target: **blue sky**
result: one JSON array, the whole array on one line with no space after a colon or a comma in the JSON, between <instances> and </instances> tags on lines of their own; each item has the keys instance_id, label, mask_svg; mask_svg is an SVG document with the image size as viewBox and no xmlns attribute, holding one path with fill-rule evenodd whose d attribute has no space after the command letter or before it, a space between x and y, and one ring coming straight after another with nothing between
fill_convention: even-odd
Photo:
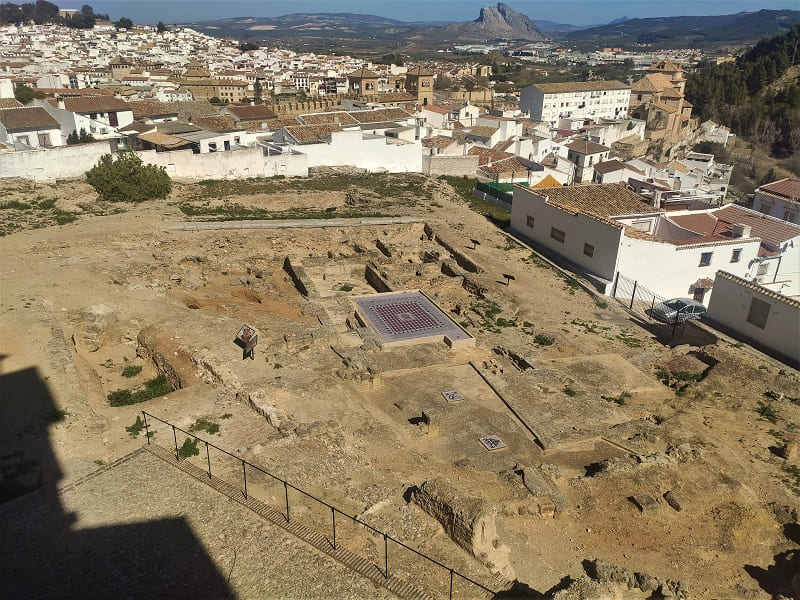
<instances>
[{"instance_id":1,"label":"blue sky","mask_svg":"<svg viewBox=\"0 0 800 600\"><path fill-rule=\"evenodd\" d=\"M497 3L485 0L220 0L213 1L194 0L52 0L63 8L78 8L87 2L99 13L108 13L114 20L126 15L137 23L155 23L162 19L165 23L184 22L243 16L273 16L301 12L349 12L378 15L405 21L468 21L476 18L481 6ZM798 9L798 0L674 0L667 2L660 0L505 0L511 8L532 18L579 25L604 23L622 16L639 17L690 15L716 15L779 8Z\"/></svg>"}]
</instances>

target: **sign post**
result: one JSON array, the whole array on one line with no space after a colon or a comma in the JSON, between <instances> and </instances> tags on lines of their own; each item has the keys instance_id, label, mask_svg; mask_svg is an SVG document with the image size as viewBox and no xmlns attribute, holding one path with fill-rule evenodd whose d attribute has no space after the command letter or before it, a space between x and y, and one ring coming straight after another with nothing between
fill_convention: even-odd
<instances>
[{"instance_id":1,"label":"sign post","mask_svg":"<svg viewBox=\"0 0 800 600\"><path fill-rule=\"evenodd\" d=\"M506 286L508 287L510 283L511 280L515 280L515 277L512 275L508 274L504 274L502 275L506 280Z\"/></svg>"},{"instance_id":2,"label":"sign post","mask_svg":"<svg viewBox=\"0 0 800 600\"><path fill-rule=\"evenodd\" d=\"M254 361L254 349L258 342L258 335L255 329L252 328L245 324L241 327L236 336L235 341L243 350L243 360L249 356Z\"/></svg>"}]
</instances>

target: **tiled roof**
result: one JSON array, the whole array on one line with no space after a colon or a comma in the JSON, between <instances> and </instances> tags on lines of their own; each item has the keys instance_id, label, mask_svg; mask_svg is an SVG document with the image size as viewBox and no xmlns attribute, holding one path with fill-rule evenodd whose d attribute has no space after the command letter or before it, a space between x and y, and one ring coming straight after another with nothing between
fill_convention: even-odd
<instances>
[{"instance_id":1,"label":"tiled roof","mask_svg":"<svg viewBox=\"0 0 800 600\"><path fill-rule=\"evenodd\" d=\"M219 109L211 104L205 99L196 99L196 100L164 102L164 106L172 112L177 112L179 121L188 121L196 117L211 116L219 114Z\"/></svg>"},{"instance_id":2,"label":"tiled roof","mask_svg":"<svg viewBox=\"0 0 800 600\"><path fill-rule=\"evenodd\" d=\"M407 71L407 75L418 76L425 76L432 77L433 73L431 70L421 66L416 66L408 69Z\"/></svg>"},{"instance_id":3,"label":"tiled roof","mask_svg":"<svg viewBox=\"0 0 800 600\"><path fill-rule=\"evenodd\" d=\"M432 148L430 147L442 148L446 148L455 143L455 139L451 137L436 135L438 136L433 136L422 139L421 143L423 147Z\"/></svg>"},{"instance_id":4,"label":"tiled roof","mask_svg":"<svg viewBox=\"0 0 800 600\"><path fill-rule=\"evenodd\" d=\"M800 178L788 178L767 184L761 186L757 191L765 191L773 195L792 200L797 203L800 198Z\"/></svg>"},{"instance_id":5,"label":"tiled roof","mask_svg":"<svg viewBox=\"0 0 800 600\"><path fill-rule=\"evenodd\" d=\"M348 114L360 123L367 123L384 122L406 120L414 116L405 110L400 108L383 108L379 109L366 111L352 111Z\"/></svg>"},{"instance_id":6,"label":"tiled roof","mask_svg":"<svg viewBox=\"0 0 800 600\"><path fill-rule=\"evenodd\" d=\"M793 238L800 236L800 226L796 225L735 205L729 205L720 209L713 211L714 216L730 225L739 224L749 225L752 229L752 235L771 245L776 246Z\"/></svg>"},{"instance_id":7,"label":"tiled roof","mask_svg":"<svg viewBox=\"0 0 800 600\"><path fill-rule=\"evenodd\" d=\"M235 106L232 105L227 107L228 112L232 114L236 120L264 120L276 118L278 116L274 111L263 104L257 104L253 105Z\"/></svg>"},{"instance_id":8,"label":"tiled roof","mask_svg":"<svg viewBox=\"0 0 800 600\"><path fill-rule=\"evenodd\" d=\"M491 161L498 161L507 159L513 157L514 155L509 153L496 151L488 148L473 147L468 150L468 155L477 155L479 158L479 165L484 165Z\"/></svg>"},{"instance_id":9,"label":"tiled roof","mask_svg":"<svg viewBox=\"0 0 800 600\"><path fill-rule=\"evenodd\" d=\"M610 148L601 145L587 139L578 139L566 145L567 148L581 154L587 155L610 151Z\"/></svg>"},{"instance_id":10,"label":"tiled roof","mask_svg":"<svg viewBox=\"0 0 800 600\"><path fill-rule=\"evenodd\" d=\"M667 71L681 71L682 69L679 63L675 63L673 60L668 57L660 60L655 61L651 64L650 69L655 69Z\"/></svg>"},{"instance_id":11,"label":"tiled roof","mask_svg":"<svg viewBox=\"0 0 800 600\"><path fill-rule=\"evenodd\" d=\"M514 143L513 138L508 140L504 140L497 143L492 147L493 150L503 152L507 151Z\"/></svg>"},{"instance_id":12,"label":"tiled roof","mask_svg":"<svg viewBox=\"0 0 800 600\"><path fill-rule=\"evenodd\" d=\"M605 174L624 169L625 165L615 158L611 160L605 161L596 164L594 167L595 172L602 174Z\"/></svg>"},{"instance_id":13,"label":"tiled roof","mask_svg":"<svg viewBox=\"0 0 800 600\"><path fill-rule=\"evenodd\" d=\"M785 296L768 288L746 280L723 270L719 270L716 274L717 277L726 279L747 288L777 300L779 300L796 309L800 309L800 301L790 297Z\"/></svg>"},{"instance_id":14,"label":"tiled roof","mask_svg":"<svg viewBox=\"0 0 800 600\"><path fill-rule=\"evenodd\" d=\"M155 117L169 115L173 115L177 116L177 111L169 107L160 101L152 100L141 100L137 101L131 101L127 103L133 111L134 118Z\"/></svg>"},{"instance_id":15,"label":"tiled roof","mask_svg":"<svg viewBox=\"0 0 800 600\"><path fill-rule=\"evenodd\" d=\"M348 113L343 111L338 112L333 112L306 114L302 115L299 117L302 122L307 125L331 124L348 125L354 125L359 122Z\"/></svg>"},{"instance_id":16,"label":"tiled roof","mask_svg":"<svg viewBox=\"0 0 800 600\"><path fill-rule=\"evenodd\" d=\"M484 126L478 125L473 127L467 134L468 137L484 138L488 139L498 131L498 127L494 127Z\"/></svg>"},{"instance_id":17,"label":"tiled roof","mask_svg":"<svg viewBox=\"0 0 800 600\"><path fill-rule=\"evenodd\" d=\"M433 112L434 113L443 115L449 113L450 111L447 107L439 106L434 104L430 104L423 107L423 111Z\"/></svg>"},{"instance_id":18,"label":"tiled roof","mask_svg":"<svg viewBox=\"0 0 800 600\"><path fill-rule=\"evenodd\" d=\"M322 125L298 125L285 128L288 134L299 143L317 143L325 140L334 132L342 131L341 126L330 124L324 124Z\"/></svg>"},{"instance_id":19,"label":"tiled roof","mask_svg":"<svg viewBox=\"0 0 800 600\"><path fill-rule=\"evenodd\" d=\"M191 145L191 143L180 138L164 133L157 131L152 131L139 134L137 139L156 145L168 148L175 147L186 146Z\"/></svg>"},{"instance_id":20,"label":"tiled roof","mask_svg":"<svg viewBox=\"0 0 800 600\"><path fill-rule=\"evenodd\" d=\"M156 124L156 127L159 132L175 135L200 131L203 127L179 121L170 121L168 122L160 123Z\"/></svg>"},{"instance_id":21,"label":"tiled roof","mask_svg":"<svg viewBox=\"0 0 800 600\"><path fill-rule=\"evenodd\" d=\"M516 173L526 173L529 169L528 167L520 162L516 156L511 156L511 157L497 161L493 161L491 165L487 163L483 165L479 166L479 170L485 173L501 175L499 174Z\"/></svg>"},{"instance_id":22,"label":"tiled roof","mask_svg":"<svg viewBox=\"0 0 800 600\"><path fill-rule=\"evenodd\" d=\"M12 108L21 107L24 105L18 101L14 98L0 98L0 109Z\"/></svg>"},{"instance_id":23,"label":"tiled roof","mask_svg":"<svg viewBox=\"0 0 800 600\"><path fill-rule=\"evenodd\" d=\"M9 108L0 110L0 122L9 131L40 129L57 129L61 126L43 107L37 106L35 107L21 107Z\"/></svg>"},{"instance_id":24,"label":"tiled roof","mask_svg":"<svg viewBox=\"0 0 800 600\"><path fill-rule=\"evenodd\" d=\"M225 115L214 115L216 116L200 117L193 119L193 123L207 130L219 133L225 133L233 131L240 131L243 129L235 123L232 117Z\"/></svg>"},{"instance_id":25,"label":"tiled roof","mask_svg":"<svg viewBox=\"0 0 800 600\"><path fill-rule=\"evenodd\" d=\"M606 220L612 216L617 216L658 213L663 211L654 208L640 196L627 188L625 184L619 183L601 184L553 188L541 193L550 203L570 211L591 215Z\"/></svg>"},{"instance_id":26,"label":"tiled roof","mask_svg":"<svg viewBox=\"0 0 800 600\"><path fill-rule=\"evenodd\" d=\"M560 187L563 185L551 175L548 174L540 181L536 184L530 187L536 189L551 188L556 187Z\"/></svg>"},{"instance_id":27,"label":"tiled roof","mask_svg":"<svg viewBox=\"0 0 800 600\"><path fill-rule=\"evenodd\" d=\"M366 68L365 66L361 68L352 72L347 75L348 78L369 78L367 79L375 78L379 78L380 76L379 74Z\"/></svg>"},{"instance_id":28,"label":"tiled roof","mask_svg":"<svg viewBox=\"0 0 800 600\"><path fill-rule=\"evenodd\" d=\"M719 224L718 219L707 213L701 211L696 214L690 214L675 216L670 215L669 219L681 227L688 230L704 236L712 234Z\"/></svg>"},{"instance_id":29,"label":"tiled roof","mask_svg":"<svg viewBox=\"0 0 800 600\"><path fill-rule=\"evenodd\" d=\"M674 83L667 77L661 73L648 73L632 85L632 91L637 93L641 92L646 93L655 93L662 92L665 90L670 90L674 88Z\"/></svg>"},{"instance_id":30,"label":"tiled roof","mask_svg":"<svg viewBox=\"0 0 800 600\"><path fill-rule=\"evenodd\" d=\"M630 89L630 86L615 80L607 81L595 81L575 82L553 83L535 84L534 86L545 94L591 91L621 90Z\"/></svg>"},{"instance_id":31,"label":"tiled roof","mask_svg":"<svg viewBox=\"0 0 800 600\"><path fill-rule=\"evenodd\" d=\"M301 125L295 117L286 116L275 119L268 120L264 122L267 131L277 131L284 128L296 126Z\"/></svg>"},{"instance_id":32,"label":"tiled roof","mask_svg":"<svg viewBox=\"0 0 800 600\"><path fill-rule=\"evenodd\" d=\"M101 96L86 96L82 97L70 97L64 98L64 103L65 109L72 112L84 114L87 113L112 112L130 110L132 109L126 102L113 97Z\"/></svg>"}]
</instances>

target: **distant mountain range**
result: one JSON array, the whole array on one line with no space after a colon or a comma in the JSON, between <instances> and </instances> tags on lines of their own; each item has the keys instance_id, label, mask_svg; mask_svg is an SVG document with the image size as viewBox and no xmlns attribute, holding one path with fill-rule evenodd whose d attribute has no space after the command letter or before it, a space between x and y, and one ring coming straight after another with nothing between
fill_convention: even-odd
<instances>
[{"instance_id":1,"label":"distant mountain range","mask_svg":"<svg viewBox=\"0 0 800 600\"><path fill-rule=\"evenodd\" d=\"M578 43L584 46L634 47L645 44L660 48L685 48L750 44L764 37L773 36L788 31L794 23L800 22L800 11L784 10L761 10L756 12L745 12L729 15L711 16L669 17L638 19L628 19L618 22L567 33L562 38L565 42Z\"/></svg>"},{"instance_id":2,"label":"distant mountain range","mask_svg":"<svg viewBox=\"0 0 800 600\"><path fill-rule=\"evenodd\" d=\"M630 48L648 44L655 48L700 47L750 44L764 37L784 32L800 19L800 11L782 10L762 10L758 12L716 16L632 19L622 17L604 25L583 27L543 20L535 20L514 11L505 3L482 8L477 19L466 23L405 22L378 16L347 13L300 13L271 18L242 17L185 24L209 34L246 40L297 39L311 40L408 41L417 45L489 41L499 39L533 41L556 39L578 47L614 46Z\"/></svg>"}]
</instances>

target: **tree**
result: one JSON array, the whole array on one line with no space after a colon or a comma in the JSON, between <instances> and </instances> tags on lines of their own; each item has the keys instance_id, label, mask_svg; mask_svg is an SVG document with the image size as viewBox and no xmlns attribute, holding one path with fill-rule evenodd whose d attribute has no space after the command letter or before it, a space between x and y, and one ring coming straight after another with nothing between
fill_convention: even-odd
<instances>
[{"instance_id":1,"label":"tree","mask_svg":"<svg viewBox=\"0 0 800 600\"><path fill-rule=\"evenodd\" d=\"M157 31L158 33L162 33L168 30L165 24L161 21L159 21L157 25Z\"/></svg>"},{"instance_id":2,"label":"tree","mask_svg":"<svg viewBox=\"0 0 800 600\"><path fill-rule=\"evenodd\" d=\"M81 128L78 135L78 139L80 143L86 143L95 141L95 138L91 134L87 132L85 128Z\"/></svg>"},{"instance_id":3,"label":"tree","mask_svg":"<svg viewBox=\"0 0 800 600\"><path fill-rule=\"evenodd\" d=\"M258 50L259 46L253 43L249 42L243 42L239 44L239 49L242 53L255 50Z\"/></svg>"},{"instance_id":4,"label":"tree","mask_svg":"<svg viewBox=\"0 0 800 600\"><path fill-rule=\"evenodd\" d=\"M16 86L14 89L14 93L15 99L25 105L35 98L40 99L44 98L46 95L42 92L26 86Z\"/></svg>"},{"instance_id":5,"label":"tree","mask_svg":"<svg viewBox=\"0 0 800 600\"><path fill-rule=\"evenodd\" d=\"M218 96L214 96L208 100L210 103L215 105L219 105L223 104L223 102Z\"/></svg>"},{"instance_id":6,"label":"tree","mask_svg":"<svg viewBox=\"0 0 800 600\"><path fill-rule=\"evenodd\" d=\"M110 154L103 155L95 166L86 173L87 182L94 188L103 200L115 202L140 202L148 200L165 198L171 191L171 181L164 168L151 165L145 165L137 155L131 152L122 152L114 156Z\"/></svg>"},{"instance_id":7,"label":"tree","mask_svg":"<svg viewBox=\"0 0 800 600\"><path fill-rule=\"evenodd\" d=\"M126 17L122 17L115 23L116 29L133 29L133 24L132 20Z\"/></svg>"},{"instance_id":8,"label":"tree","mask_svg":"<svg viewBox=\"0 0 800 600\"><path fill-rule=\"evenodd\" d=\"M260 81L257 77L253 85L254 98L254 102L259 105L262 101L262 95L263 89Z\"/></svg>"},{"instance_id":9,"label":"tree","mask_svg":"<svg viewBox=\"0 0 800 600\"><path fill-rule=\"evenodd\" d=\"M77 133L78 132L73 131L67 136L66 143L69 145L74 145L80 143L79 141L79 137Z\"/></svg>"}]
</instances>

